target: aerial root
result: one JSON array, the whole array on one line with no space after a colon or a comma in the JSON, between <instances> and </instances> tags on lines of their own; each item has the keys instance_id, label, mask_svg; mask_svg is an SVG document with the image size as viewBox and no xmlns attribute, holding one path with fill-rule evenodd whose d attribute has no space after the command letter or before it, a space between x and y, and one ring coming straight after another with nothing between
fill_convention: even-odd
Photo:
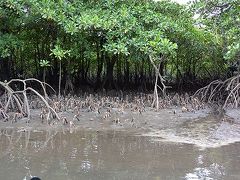
<instances>
[{"instance_id":1,"label":"aerial root","mask_svg":"<svg viewBox=\"0 0 240 180\"><path fill-rule=\"evenodd\" d=\"M46 91L46 87L48 87L54 91L55 92L53 88L48 84L40 81L34 78L24 79L26 80L18 79L13 79L7 82L1 82L0 80L0 87L4 89L5 93L2 97L3 103L0 99L1 110L1 114L5 120L8 116L7 114L10 109L19 113L22 114L23 117L27 117L29 120L31 116L31 114L30 110L31 106L30 98L27 92L30 94L34 94L43 102L46 107L47 111L47 121L49 121L51 113L53 115L52 116L58 119L60 119L58 115L54 109L49 105L49 99ZM26 84L29 82L36 82L40 84L44 95L42 95L36 90ZM11 87L17 84L15 83L21 83L23 87L22 90L15 90L15 89Z\"/></svg>"},{"instance_id":2,"label":"aerial root","mask_svg":"<svg viewBox=\"0 0 240 180\"><path fill-rule=\"evenodd\" d=\"M151 63L155 70L155 79L154 92L153 94L154 96L152 104L152 107L155 107L157 111L158 109L159 111L159 97L158 90L159 88L162 93L163 97L166 97L166 89L171 87L165 85L165 80L161 74L160 73L160 64L162 63L163 59L163 57L162 57L158 60L160 61L158 67L154 61L154 58L151 56L149 56L149 59ZM158 80L160 80L160 83L162 87L161 88L158 84Z\"/></svg>"},{"instance_id":3,"label":"aerial root","mask_svg":"<svg viewBox=\"0 0 240 180\"><path fill-rule=\"evenodd\" d=\"M195 92L194 96L198 96L202 102L203 101L204 101L208 103L212 103L213 102L222 104L223 108L229 107L229 106L233 108L238 108L240 104L240 99L239 95L240 91L240 75L236 75L238 76L234 76L224 81L218 80L216 80L212 82L211 83Z\"/></svg>"}]
</instances>

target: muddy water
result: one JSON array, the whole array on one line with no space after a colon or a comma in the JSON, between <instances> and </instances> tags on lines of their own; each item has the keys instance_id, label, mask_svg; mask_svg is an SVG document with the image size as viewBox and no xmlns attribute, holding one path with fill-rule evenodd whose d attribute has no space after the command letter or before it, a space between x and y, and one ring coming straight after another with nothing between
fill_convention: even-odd
<instances>
[{"instance_id":1,"label":"muddy water","mask_svg":"<svg viewBox=\"0 0 240 180\"><path fill-rule=\"evenodd\" d=\"M145 180L149 179L157 180L168 179L173 180L184 179L188 180L207 179L240 179L240 143L236 143L219 147L202 149L196 146L184 143L173 143L160 141L156 141L154 137L144 136L137 136L133 133L121 131L107 131L103 132L93 131L78 131L71 133L68 131L64 132L54 131L25 131L10 129L1 130L0 143L0 180L17 180L30 179L31 176L39 176L43 180L132 180Z\"/></svg>"}]
</instances>

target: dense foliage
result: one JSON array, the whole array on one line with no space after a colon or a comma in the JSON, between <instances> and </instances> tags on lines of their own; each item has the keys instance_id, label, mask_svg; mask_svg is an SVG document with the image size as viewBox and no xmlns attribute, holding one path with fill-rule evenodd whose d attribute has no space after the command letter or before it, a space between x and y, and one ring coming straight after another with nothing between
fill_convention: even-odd
<instances>
[{"instance_id":1,"label":"dense foliage","mask_svg":"<svg viewBox=\"0 0 240 180\"><path fill-rule=\"evenodd\" d=\"M152 89L155 78L155 70L148 58L153 58L155 63L159 65L159 71L169 85L195 85L205 80L211 80L215 78L224 76L230 61L233 62L239 59L239 6L238 1L224 1L226 4L219 0L209 1L200 0L193 3L192 6L182 5L168 1L137 0L103 0L99 1L91 0L0 0L0 79L36 77L53 85L63 86L66 90L70 90L74 87L90 86L95 88L120 89L137 88L143 90ZM218 14L217 6L224 6ZM201 16L196 19L196 13Z\"/></svg>"},{"instance_id":2,"label":"dense foliage","mask_svg":"<svg viewBox=\"0 0 240 180\"><path fill-rule=\"evenodd\" d=\"M215 36L220 36L221 44L224 57L227 60L237 61L239 59L240 47L240 39L239 41L240 33L240 2L237 0L212 0L208 1L204 0L199 0L194 5L197 13L201 15L198 21L205 25L206 25L206 29L208 29L214 32Z\"/></svg>"}]
</instances>

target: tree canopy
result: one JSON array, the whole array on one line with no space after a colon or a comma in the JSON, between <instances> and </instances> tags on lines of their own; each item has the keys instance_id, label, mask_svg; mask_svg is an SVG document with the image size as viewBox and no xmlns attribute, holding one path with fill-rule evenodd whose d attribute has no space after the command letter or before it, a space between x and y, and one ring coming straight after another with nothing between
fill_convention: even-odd
<instances>
[{"instance_id":1,"label":"tree canopy","mask_svg":"<svg viewBox=\"0 0 240 180\"><path fill-rule=\"evenodd\" d=\"M63 78L66 91L72 82L75 86L90 86L96 88L118 89L139 88L144 90L150 89L154 83L155 70L149 58L153 58L154 63L159 67L159 72L168 84L177 85L185 84L189 86L211 79L225 75L228 62L239 60L239 4L237 0L227 1L213 0L209 1L199 0L189 5L181 5L177 3L165 0L160 1L146 0L103 0L99 1L91 0L10 0L0 0L0 67L1 71L0 76L1 80L17 77L24 78L31 76L41 78L46 75L46 81L55 86L59 76ZM194 18L197 14L201 17Z\"/></svg>"}]
</instances>

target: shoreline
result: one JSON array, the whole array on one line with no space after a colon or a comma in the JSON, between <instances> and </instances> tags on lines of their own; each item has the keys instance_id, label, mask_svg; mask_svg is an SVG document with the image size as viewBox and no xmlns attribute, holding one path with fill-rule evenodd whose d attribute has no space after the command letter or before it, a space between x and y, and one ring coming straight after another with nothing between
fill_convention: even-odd
<instances>
[{"instance_id":1,"label":"shoreline","mask_svg":"<svg viewBox=\"0 0 240 180\"><path fill-rule=\"evenodd\" d=\"M202 148L217 147L240 141L240 121L240 114L237 109L228 109L221 112L217 111L198 101L194 98L186 96L180 96L176 95L168 97L168 101L162 99L162 106L167 105L157 111L149 106L151 103L147 101L150 96L146 95L142 97L127 97L121 100L117 97L100 97L91 95L84 97L69 97L58 101L53 98L51 104L57 112L61 120L52 119L47 123L46 119L41 118L45 108L37 108L37 99L32 100L31 118L30 122L26 117L17 119L17 122L9 120L6 122L0 121L0 126L2 130L14 129L18 132L22 132L31 131L35 132L40 131L68 131L71 133L78 131L121 131L125 133L130 133L139 136L148 136L155 141L164 141L176 143L183 143L192 144ZM14 117L14 113L10 114L10 118Z\"/></svg>"}]
</instances>

